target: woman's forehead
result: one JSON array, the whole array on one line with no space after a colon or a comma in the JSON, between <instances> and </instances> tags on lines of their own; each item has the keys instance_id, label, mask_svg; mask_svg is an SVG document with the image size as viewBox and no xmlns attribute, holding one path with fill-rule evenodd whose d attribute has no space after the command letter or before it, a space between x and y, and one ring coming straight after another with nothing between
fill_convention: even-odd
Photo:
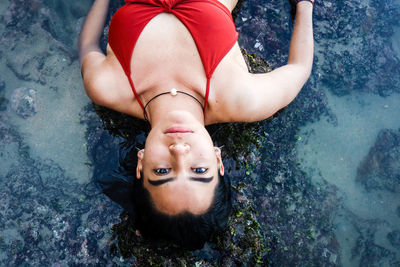
<instances>
[{"instance_id":1,"label":"woman's forehead","mask_svg":"<svg viewBox=\"0 0 400 267\"><path fill-rule=\"evenodd\" d=\"M206 212L213 200L216 186L218 182L218 178L214 176L213 182L206 185L193 181L188 180L179 182L172 182L166 186L154 187L148 186L145 182L145 187L149 190L156 208L161 212L173 215L187 211L196 214L200 214Z\"/></svg>"}]
</instances>

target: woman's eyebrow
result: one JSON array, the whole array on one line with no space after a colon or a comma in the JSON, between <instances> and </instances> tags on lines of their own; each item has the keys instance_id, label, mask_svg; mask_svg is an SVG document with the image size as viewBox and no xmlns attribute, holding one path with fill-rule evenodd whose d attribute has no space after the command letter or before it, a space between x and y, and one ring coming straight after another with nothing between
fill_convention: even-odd
<instances>
[{"instance_id":1,"label":"woman's eyebrow","mask_svg":"<svg viewBox=\"0 0 400 267\"><path fill-rule=\"evenodd\" d=\"M154 186L159 186L168 182L172 181L176 179L176 177L172 177L170 178L162 179L152 180L148 179L149 183ZM213 180L214 176L210 177L203 178L199 177L189 177L189 179L193 181L205 183L209 183Z\"/></svg>"},{"instance_id":2,"label":"woman's eyebrow","mask_svg":"<svg viewBox=\"0 0 400 267\"><path fill-rule=\"evenodd\" d=\"M159 179L155 180L152 180L148 179L149 183L154 186L159 186L163 184L171 181L175 179L175 177L171 177L171 178L162 179L158 180Z\"/></svg>"},{"instance_id":3,"label":"woman's eyebrow","mask_svg":"<svg viewBox=\"0 0 400 267\"><path fill-rule=\"evenodd\" d=\"M214 176L205 178L199 177L191 177L189 178L190 180L204 183L209 183L213 180Z\"/></svg>"}]
</instances>

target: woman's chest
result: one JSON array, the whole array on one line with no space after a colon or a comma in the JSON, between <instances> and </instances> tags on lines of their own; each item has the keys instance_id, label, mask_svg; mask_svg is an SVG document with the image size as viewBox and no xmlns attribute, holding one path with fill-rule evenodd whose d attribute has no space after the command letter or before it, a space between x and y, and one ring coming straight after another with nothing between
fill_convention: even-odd
<instances>
[{"instance_id":1,"label":"woman's chest","mask_svg":"<svg viewBox=\"0 0 400 267\"><path fill-rule=\"evenodd\" d=\"M166 84L173 83L177 84L181 83L183 86L202 91L206 84L206 76L201 58L196 45L191 34L185 26L175 17L171 14L165 13L161 13L150 21L141 33L133 50L131 60L131 67L132 79L135 84L135 88L139 94L156 87L161 84Z\"/></svg>"}]
</instances>

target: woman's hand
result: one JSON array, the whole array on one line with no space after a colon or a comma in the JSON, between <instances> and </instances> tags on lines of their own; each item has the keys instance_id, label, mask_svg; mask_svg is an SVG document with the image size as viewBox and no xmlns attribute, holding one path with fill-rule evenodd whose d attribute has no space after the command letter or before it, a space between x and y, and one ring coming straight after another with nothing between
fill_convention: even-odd
<instances>
[{"instance_id":1,"label":"woman's hand","mask_svg":"<svg viewBox=\"0 0 400 267\"><path fill-rule=\"evenodd\" d=\"M296 8L296 5L299 3L304 1L307 2L311 3L313 6L315 1L313 0L289 0L290 3L293 8Z\"/></svg>"},{"instance_id":2,"label":"woman's hand","mask_svg":"<svg viewBox=\"0 0 400 267\"><path fill-rule=\"evenodd\" d=\"M301 1L312 3L310 4L314 5L315 0L289 0L289 2L291 5L291 16L293 21L295 20L296 10L297 10L296 8L298 3L303 2Z\"/></svg>"}]
</instances>

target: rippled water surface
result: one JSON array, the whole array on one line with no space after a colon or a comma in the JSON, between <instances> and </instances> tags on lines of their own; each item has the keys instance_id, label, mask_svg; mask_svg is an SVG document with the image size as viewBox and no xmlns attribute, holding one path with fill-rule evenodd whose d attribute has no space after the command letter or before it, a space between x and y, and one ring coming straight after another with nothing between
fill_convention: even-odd
<instances>
[{"instance_id":1,"label":"rippled water surface","mask_svg":"<svg viewBox=\"0 0 400 267\"><path fill-rule=\"evenodd\" d=\"M81 24L92 1L4 0L0 4L0 266L138 265L147 266L150 261L175 266L182 264L201 266L298 266L400 266L400 20L400 2L393 0L317 1L314 14L315 44L315 58L312 76L295 101L284 110L265 122L249 125L224 125L210 128L218 146L224 144L225 162L234 186L234 211L229 232L231 245L223 246L213 241L200 251L172 256L159 250L151 250L151 255L137 247L122 226L126 219L122 208L102 194L97 182L108 177L118 169L120 159L127 147L143 145L145 129L131 126L141 124L124 116L93 107L83 89L75 45ZM291 28L290 7L286 1L245 0L235 22L240 35L239 44L248 51L264 58L274 68L286 63ZM110 16L122 4L115 0L110 9Z\"/></svg>"}]
</instances>

